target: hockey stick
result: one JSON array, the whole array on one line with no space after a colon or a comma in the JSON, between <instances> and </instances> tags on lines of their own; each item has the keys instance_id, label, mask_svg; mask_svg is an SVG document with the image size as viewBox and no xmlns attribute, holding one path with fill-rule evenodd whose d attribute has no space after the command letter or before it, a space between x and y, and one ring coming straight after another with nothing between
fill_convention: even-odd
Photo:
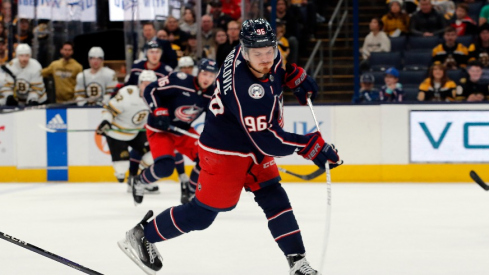
<instances>
[{"instance_id":1,"label":"hockey stick","mask_svg":"<svg viewBox=\"0 0 489 275\"><path fill-rule=\"evenodd\" d=\"M331 179L329 163L330 162L326 161L325 168L326 173L327 191L327 200L326 221L325 234L324 239L324 243L321 260L320 267L320 269L323 269L324 264L326 257L327 248L329 235L330 231L331 211ZM313 108L312 102L309 97L308 99L307 97L307 103L311 111L311 113L315 122L318 132L320 132L319 124L316 118Z\"/></svg>"},{"instance_id":2,"label":"hockey stick","mask_svg":"<svg viewBox=\"0 0 489 275\"><path fill-rule=\"evenodd\" d=\"M307 181L314 179L319 176L326 172L325 171L325 170L321 168L309 174L305 175L296 174L296 173L289 171L284 168L280 167L278 167L278 170L282 172L296 177Z\"/></svg>"},{"instance_id":3,"label":"hockey stick","mask_svg":"<svg viewBox=\"0 0 489 275\"><path fill-rule=\"evenodd\" d=\"M65 265L80 271L87 274L96 275L103 275L103 274L85 267L78 264L62 257L52 253L33 245L26 242L18 239L12 236L10 236L4 233L0 232L0 238L17 245L21 247L32 251L46 257Z\"/></svg>"},{"instance_id":4,"label":"hockey stick","mask_svg":"<svg viewBox=\"0 0 489 275\"><path fill-rule=\"evenodd\" d=\"M479 176L474 170L470 171L470 177L480 186L486 191L489 191L489 185L486 184Z\"/></svg>"},{"instance_id":5,"label":"hockey stick","mask_svg":"<svg viewBox=\"0 0 489 275\"><path fill-rule=\"evenodd\" d=\"M38 128L39 127L47 132L53 133L78 132L93 132L97 130L95 129L51 129L46 127L42 124L38 124ZM106 131L122 132L122 133L138 131L139 132L143 132L147 130L143 128L141 129L109 129Z\"/></svg>"},{"instance_id":6,"label":"hockey stick","mask_svg":"<svg viewBox=\"0 0 489 275\"><path fill-rule=\"evenodd\" d=\"M199 135L195 134L180 128L175 126L170 125L169 129L176 132L183 134L196 139L198 140L200 137Z\"/></svg>"},{"instance_id":7,"label":"hockey stick","mask_svg":"<svg viewBox=\"0 0 489 275\"><path fill-rule=\"evenodd\" d=\"M34 110L39 110L57 107L62 107L74 104L83 100L73 100L71 101L67 101L63 103L53 103L45 104L34 106L19 107L11 108L0 108L0 114L7 114L21 111Z\"/></svg>"}]
</instances>

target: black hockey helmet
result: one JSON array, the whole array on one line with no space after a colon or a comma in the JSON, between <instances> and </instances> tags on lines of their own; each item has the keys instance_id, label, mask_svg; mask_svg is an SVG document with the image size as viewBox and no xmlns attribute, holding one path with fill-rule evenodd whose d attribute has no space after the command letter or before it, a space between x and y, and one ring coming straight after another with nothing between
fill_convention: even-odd
<instances>
[{"instance_id":1,"label":"black hockey helmet","mask_svg":"<svg viewBox=\"0 0 489 275\"><path fill-rule=\"evenodd\" d=\"M152 40L148 42L147 41L145 48L146 50L153 49L158 49L162 50L162 49L158 43L157 41Z\"/></svg>"},{"instance_id":2,"label":"black hockey helmet","mask_svg":"<svg viewBox=\"0 0 489 275\"><path fill-rule=\"evenodd\" d=\"M277 42L276 35L273 30L269 22L262 18L256 19L250 19L243 22L239 37L242 45L246 48L256 48L269 47L271 46L277 48Z\"/></svg>"},{"instance_id":3,"label":"black hockey helmet","mask_svg":"<svg viewBox=\"0 0 489 275\"><path fill-rule=\"evenodd\" d=\"M218 74L219 71L219 68L215 60L203 58L200 62L198 68L200 73L201 70L203 70Z\"/></svg>"}]
</instances>

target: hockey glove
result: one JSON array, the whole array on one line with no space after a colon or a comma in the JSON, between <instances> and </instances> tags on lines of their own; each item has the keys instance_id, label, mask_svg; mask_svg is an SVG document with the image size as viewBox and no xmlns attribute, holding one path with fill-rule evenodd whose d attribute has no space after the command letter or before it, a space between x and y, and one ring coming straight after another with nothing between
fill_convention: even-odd
<instances>
[{"instance_id":1,"label":"hockey glove","mask_svg":"<svg viewBox=\"0 0 489 275\"><path fill-rule=\"evenodd\" d=\"M18 106L18 101L15 99L13 95L9 95L6 99L6 106Z\"/></svg>"},{"instance_id":2,"label":"hockey glove","mask_svg":"<svg viewBox=\"0 0 489 275\"><path fill-rule=\"evenodd\" d=\"M105 135L107 131L111 129L111 123L109 121L105 120L103 120L99 125L96 130L96 134L99 135Z\"/></svg>"},{"instance_id":3,"label":"hockey glove","mask_svg":"<svg viewBox=\"0 0 489 275\"><path fill-rule=\"evenodd\" d=\"M312 77L308 76L303 68L299 67L295 64L289 64L289 62L286 66L286 73L285 78L286 86L291 89L301 105L306 105L308 96L313 101L315 98L319 89L316 83Z\"/></svg>"},{"instance_id":4,"label":"hockey glove","mask_svg":"<svg viewBox=\"0 0 489 275\"><path fill-rule=\"evenodd\" d=\"M40 105L38 101L36 100L29 100L26 102L26 106L36 106Z\"/></svg>"},{"instance_id":5,"label":"hockey glove","mask_svg":"<svg viewBox=\"0 0 489 275\"><path fill-rule=\"evenodd\" d=\"M153 113L154 118L152 127L153 126L158 129L165 131L167 131L170 126L170 122L169 113L168 109L160 107L156 109Z\"/></svg>"},{"instance_id":6,"label":"hockey glove","mask_svg":"<svg viewBox=\"0 0 489 275\"><path fill-rule=\"evenodd\" d=\"M302 149L297 153L306 159L311 160L320 168L324 168L327 160L330 164L330 169L332 169L344 163L343 162L337 153L338 151L333 144L329 144L324 141L321 136L320 132L317 132L306 135L310 137L308 144Z\"/></svg>"}]
</instances>

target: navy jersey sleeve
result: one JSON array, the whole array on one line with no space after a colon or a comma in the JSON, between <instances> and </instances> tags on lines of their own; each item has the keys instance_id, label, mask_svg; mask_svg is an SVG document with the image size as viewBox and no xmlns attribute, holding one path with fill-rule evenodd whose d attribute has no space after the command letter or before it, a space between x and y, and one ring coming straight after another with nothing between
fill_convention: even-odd
<instances>
[{"instance_id":1,"label":"navy jersey sleeve","mask_svg":"<svg viewBox=\"0 0 489 275\"><path fill-rule=\"evenodd\" d=\"M129 78L125 84L124 82L124 86L134 85L138 85L138 82L139 74L136 73L136 71L132 70L130 74Z\"/></svg>"},{"instance_id":2,"label":"navy jersey sleeve","mask_svg":"<svg viewBox=\"0 0 489 275\"><path fill-rule=\"evenodd\" d=\"M173 86L169 77L163 77L154 82L150 83L145 89L144 94L144 98L147 104L152 112L158 108L168 108L168 102L166 99L173 97L177 90L174 84Z\"/></svg>"}]
</instances>

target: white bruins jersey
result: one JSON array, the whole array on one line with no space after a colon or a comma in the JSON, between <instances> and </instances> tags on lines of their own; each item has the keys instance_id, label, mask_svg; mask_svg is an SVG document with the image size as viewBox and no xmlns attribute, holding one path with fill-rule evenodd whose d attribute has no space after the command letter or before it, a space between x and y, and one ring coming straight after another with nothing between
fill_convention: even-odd
<instances>
[{"instance_id":1,"label":"white bruins jersey","mask_svg":"<svg viewBox=\"0 0 489 275\"><path fill-rule=\"evenodd\" d=\"M112 123L112 127L118 129L143 129L143 128L147 121L148 116L150 112L148 107L142 98L139 94L139 90L137 86L131 85L121 88L115 97L111 99L104 108L107 109L103 111L103 119ZM131 140L139 133L138 131L124 132L108 131L106 135L118 140Z\"/></svg>"},{"instance_id":2,"label":"white bruins jersey","mask_svg":"<svg viewBox=\"0 0 489 275\"><path fill-rule=\"evenodd\" d=\"M6 78L5 85L1 88L2 98L6 99L8 96L13 95L19 103L24 104L32 100L41 103L47 100L47 97L43 80L41 73L42 68L40 64L37 60L30 58L26 67L22 68L20 65L18 58L15 58L5 66L15 75L15 80L9 73L5 73Z\"/></svg>"},{"instance_id":3,"label":"white bruins jersey","mask_svg":"<svg viewBox=\"0 0 489 275\"><path fill-rule=\"evenodd\" d=\"M113 91L117 84L117 79L115 71L111 69L106 67L101 67L96 74L91 74L91 69L86 69L77 75L76 79L75 94L75 98L78 100L86 98L88 102L92 104L94 103L101 102L105 104L109 101L110 95Z\"/></svg>"}]
</instances>

